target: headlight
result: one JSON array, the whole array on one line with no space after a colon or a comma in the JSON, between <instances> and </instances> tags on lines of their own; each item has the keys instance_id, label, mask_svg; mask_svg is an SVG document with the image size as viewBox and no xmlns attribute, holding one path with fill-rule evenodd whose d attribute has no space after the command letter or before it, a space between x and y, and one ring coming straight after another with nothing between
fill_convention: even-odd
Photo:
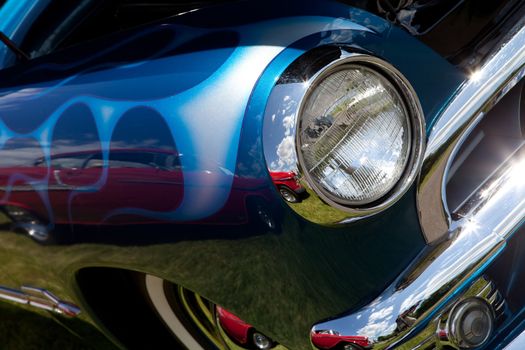
<instances>
[{"instance_id":1,"label":"headlight","mask_svg":"<svg viewBox=\"0 0 525 350\"><path fill-rule=\"evenodd\" d=\"M404 76L390 64L378 58L369 55L348 53L338 48L325 48L323 53L305 54L288 67L274 87L267 103L264 120L263 144L266 162L270 172L284 171L297 173L307 193L301 202L287 204L300 215L313 222L330 225L349 222L378 213L395 203L408 189L413 182L419 170L424 149L424 122L422 110L414 90Z\"/></svg>"},{"instance_id":2,"label":"headlight","mask_svg":"<svg viewBox=\"0 0 525 350\"><path fill-rule=\"evenodd\" d=\"M304 100L298 119L297 141L299 160L310 183L321 197L346 206L362 206L376 201L391 191L403 174L410 156L411 148L411 126L410 117L403 99L396 88L387 78L377 71L364 65L350 63L340 65L325 71L316 78Z\"/></svg>"}]
</instances>

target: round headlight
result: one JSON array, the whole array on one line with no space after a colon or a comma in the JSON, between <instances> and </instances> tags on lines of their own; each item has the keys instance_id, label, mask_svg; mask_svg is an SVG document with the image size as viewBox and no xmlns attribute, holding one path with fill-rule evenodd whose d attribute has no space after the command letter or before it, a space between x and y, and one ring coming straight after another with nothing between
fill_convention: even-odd
<instances>
[{"instance_id":1,"label":"round headlight","mask_svg":"<svg viewBox=\"0 0 525 350\"><path fill-rule=\"evenodd\" d=\"M391 80L381 72L369 66L352 62L348 62L332 67L315 78L304 99L299 113L296 144L300 164L310 184L321 198L345 206L365 206L377 201L392 191L403 175L411 157L412 128L411 119L405 100Z\"/></svg>"},{"instance_id":2,"label":"round headlight","mask_svg":"<svg viewBox=\"0 0 525 350\"><path fill-rule=\"evenodd\" d=\"M263 134L264 155L269 172L286 172L298 174L298 201L286 203L298 214L311 222L327 225L346 224L378 213L393 205L403 196L413 183L420 168L425 146L425 121L417 95L407 79L393 66L380 58L365 54L347 52L343 48L326 47L301 56L289 66L276 83L268 99L264 117Z\"/></svg>"}]
</instances>

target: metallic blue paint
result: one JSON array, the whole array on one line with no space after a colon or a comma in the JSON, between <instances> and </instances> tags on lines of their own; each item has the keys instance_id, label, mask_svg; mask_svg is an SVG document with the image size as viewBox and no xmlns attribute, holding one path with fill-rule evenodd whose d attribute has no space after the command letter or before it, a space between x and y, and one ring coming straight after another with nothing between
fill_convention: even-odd
<instances>
[{"instance_id":1,"label":"metallic blue paint","mask_svg":"<svg viewBox=\"0 0 525 350\"><path fill-rule=\"evenodd\" d=\"M167 24L158 25L148 30L138 32L123 41L104 43L108 48L103 50L91 49L95 53L77 62L55 63L54 57L38 59L26 66L18 66L3 72L0 77L6 86L0 89L0 118L3 122L1 143L18 138L31 138L39 141L46 161L50 163L53 130L63 114L70 108L80 105L88 107L96 124L106 165L109 157L109 145L116 125L126 112L139 107L146 107L160 112L178 145L179 153L193 156L200 163L192 176L185 176L183 203L175 211L160 213L123 207L121 211L173 221L192 221L208 217L224 206L231 190L241 123L253 87L265 66L284 48L302 37L331 28L361 31L370 31L349 21L338 21L325 17L296 17L262 22L257 25L226 29L239 37L239 42L225 41L226 47L203 51L191 51L172 56L167 54L186 44L206 40L207 31ZM171 30L173 39L157 52L153 51L147 60L122 64L111 60L118 50L135 47L134 41L161 35ZM196 174L207 170L204 159L212 160L231 174L225 184L222 177L214 179ZM28 184L37 189L52 218L52 209L44 189L49 180L50 172L45 179L29 179ZM257 46L252 43L261 41L262 34L272 36L281 38L268 46ZM107 166L97 183L90 186L89 190L99 190L107 180ZM48 75L45 82L31 83L32 76ZM183 170L186 158L181 157ZM65 149L56 152L65 153L71 150ZM12 180L21 174L13 173ZM213 39L222 39L216 34Z\"/></svg>"},{"instance_id":2,"label":"metallic blue paint","mask_svg":"<svg viewBox=\"0 0 525 350\"><path fill-rule=\"evenodd\" d=\"M33 22L47 5L48 5L51 0L40 0L36 1L28 0L8 0L0 9L0 30L16 43L20 43L23 37L26 33ZM5 67L13 64L15 57L5 46L0 46L0 67Z\"/></svg>"},{"instance_id":3,"label":"metallic blue paint","mask_svg":"<svg viewBox=\"0 0 525 350\"><path fill-rule=\"evenodd\" d=\"M230 230L239 233L233 237L247 244L246 238L259 234L274 243L262 251L277 265L276 271L266 271L266 261L259 268L275 279L278 286L281 272L293 271L298 279L284 283L293 286L290 290L314 290L308 296L313 308L299 323L290 325L292 335L280 334L292 345L301 337L307 342L309 327L320 319L346 311L374 297L400 273L424 246L417 219L413 189L394 207L372 219L339 228L324 228L305 222L283 204L271 180L264 160L262 143L263 117L270 93L280 75L300 56L317 48L340 46L378 56L390 62L408 78L418 94L430 128L437 113L465 78L442 58L403 31L368 13L336 2L269 1L262 3L242 2L186 14L51 54L0 71L0 176L0 185L4 191L0 199L3 204L12 204L12 197L32 193L43 209L40 214L53 228L60 206L68 207L66 225L87 223L76 219L88 213L88 208L74 206L78 201L105 190L109 183L112 151L178 152L184 187L179 198L162 198L175 204L169 209L150 209L150 203L134 206L119 197L119 205L88 223L100 226L116 216L134 221L138 217L150 224L169 224L162 241L152 234L156 226L132 227L142 239L131 235L124 237L125 244L153 244L193 239L211 245L210 238L232 238ZM96 180L70 188L56 181L53 159L61 155L96 153L102 154L102 166ZM0 12L0 28L18 40L28 29L16 29L23 19L15 14L39 12L30 10L31 1L10 1ZM144 263L127 265L120 257L111 262L87 260L80 266L101 265L122 266L185 281L177 271L160 267L145 253ZM210 298L227 306L234 304L248 320L259 315L253 304L240 305L210 291ZM249 204L253 201L274 222L251 225ZM302 302L283 292L286 306L297 310ZM36 175L30 171L38 159L43 159L45 171ZM280 317L286 310L269 309L267 318ZM61 203L54 197L60 185L67 195ZM112 238L108 235L95 242L112 245ZM251 290L236 291L249 299ZM291 261L280 261L281 249ZM191 267L186 275L198 274L196 267ZM205 261L214 261L211 255L201 257ZM131 188L140 189L145 185L136 183ZM242 270L235 278L246 278ZM235 262L227 261L225 267L234 266ZM17 160L27 160L22 168ZM165 253L159 260L172 258ZM8 62L3 57L0 50L0 62ZM396 225L402 219L406 226Z\"/></svg>"}]
</instances>

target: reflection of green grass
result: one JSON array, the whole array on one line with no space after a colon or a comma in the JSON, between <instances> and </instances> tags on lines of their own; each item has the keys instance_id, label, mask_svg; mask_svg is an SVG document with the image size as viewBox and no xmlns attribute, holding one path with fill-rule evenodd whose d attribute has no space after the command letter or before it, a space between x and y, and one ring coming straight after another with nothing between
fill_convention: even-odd
<instances>
[{"instance_id":1,"label":"reflection of green grass","mask_svg":"<svg viewBox=\"0 0 525 350\"><path fill-rule=\"evenodd\" d=\"M44 312L34 312L26 307L15 306L10 303L2 302L0 304L1 325L0 330L0 348L6 350L11 349L15 350L48 349L76 349L80 350L89 349L116 349L112 345L100 338L100 340L90 339L92 343L89 346L84 339L80 338L77 334L68 331L60 325L56 318ZM77 321L82 324L80 328L84 327L84 331L91 333L97 333L92 327L83 322Z\"/></svg>"},{"instance_id":2,"label":"reflection of green grass","mask_svg":"<svg viewBox=\"0 0 525 350\"><path fill-rule=\"evenodd\" d=\"M298 203L291 204L291 206L296 212L302 216L307 217L313 222L322 223L336 223L348 217L349 215L348 213L344 213L341 211L334 210L333 208L326 204L312 191L308 199Z\"/></svg>"},{"instance_id":3,"label":"reflection of green grass","mask_svg":"<svg viewBox=\"0 0 525 350\"><path fill-rule=\"evenodd\" d=\"M117 349L93 325L89 323L85 313L78 318L71 318L65 317L31 307L15 303L0 301L0 318L2 326L0 330L0 349ZM57 269L58 265L48 258L46 250L40 249L38 244L21 235L0 231L0 285L11 288L17 288L25 284L46 288L55 293L66 300L74 300L70 291L64 289L65 279ZM5 222L2 215L1 221Z\"/></svg>"},{"instance_id":4,"label":"reflection of green grass","mask_svg":"<svg viewBox=\"0 0 525 350\"><path fill-rule=\"evenodd\" d=\"M321 200L317 194L312 190L308 190L308 197L298 203L291 203L292 209L302 216L309 218L310 221L317 223L336 223L349 217L350 213L345 213L339 210L335 210L330 206ZM304 188L309 188L304 178L299 181Z\"/></svg>"},{"instance_id":5,"label":"reflection of green grass","mask_svg":"<svg viewBox=\"0 0 525 350\"><path fill-rule=\"evenodd\" d=\"M173 237L173 243L128 246L106 243L114 238L129 236L127 232L109 232L99 239L102 243L82 243L60 246L41 246L22 234L0 232L0 285L17 288L24 283L49 289L64 299L77 303L85 310L78 320L64 320L67 325L87 341L101 342L100 335L94 327L75 285L75 273L83 267L108 266L136 269L162 277L195 291L204 297L223 306L246 321L259 327L261 331L291 349L310 349L309 332L314 323L348 310L382 288L399 273L414 256L422 237L407 233L406 226L417 227L417 214L401 205L402 209L377 216L373 221L353 223L351 227L344 225L337 229L309 224L283 209L282 232L252 232L253 227L244 227L235 239L225 239L219 228L173 227L164 230L159 237ZM300 203L299 207L313 212L320 217L333 214L322 212L323 203L311 204ZM160 233L141 229L140 236L147 236ZM0 335L0 344L4 343L4 337L15 330L11 329ZM407 222L405 226L391 224L400 220ZM130 306L130 317L137 317ZM335 222L340 218L332 217Z\"/></svg>"},{"instance_id":6,"label":"reflection of green grass","mask_svg":"<svg viewBox=\"0 0 525 350\"><path fill-rule=\"evenodd\" d=\"M291 348L304 348L303 344L308 341L308 332L313 321L318 319L319 305L316 300L319 296L310 288L304 289L305 284L313 287L318 280L310 281L307 274L297 274L303 267L308 271L316 267L301 266L289 249L276 249L279 245L292 243L281 242L279 235L267 234L236 241L227 240L183 241L179 243L138 247L124 247L96 244L82 244L67 246L41 246L22 235L0 231L0 285L18 288L21 284L30 284L49 289L64 299L79 302L71 280L75 271L83 266L114 265L129 268L144 266L149 270L199 292L204 296L227 305L229 309L241 315L249 322L256 324L273 324L280 334L270 334L265 329L260 330L275 339L287 338L300 345ZM98 340L96 330L89 324L90 320L85 312L80 318L88 322L75 322L73 330L89 340L85 344ZM20 348L53 348L54 344L48 345L45 336L41 347L37 336L28 338L29 345ZM28 329L15 329L11 328L0 334L0 345L13 332L23 338ZM67 336L72 346L65 345L61 348L76 348L75 337ZM301 333L290 333L290 325L300 325ZM45 321L36 332L45 331L47 327ZM297 300L297 303L287 303L288 300ZM321 312L325 317L332 313ZM268 310L264 313L251 311ZM134 310L130 308L131 318ZM223 281L230 281L226 286Z\"/></svg>"},{"instance_id":7,"label":"reflection of green grass","mask_svg":"<svg viewBox=\"0 0 525 350\"><path fill-rule=\"evenodd\" d=\"M125 247L97 244L82 244L67 246L41 246L22 235L0 232L0 285L17 287L25 283L47 288L65 299L78 302L78 298L70 283L75 271L83 266L111 265L126 268L146 266L148 270L198 292L205 297L223 305L250 323L260 325L272 325L273 333L266 329L259 329L274 339L288 339L290 349L303 349L309 346L309 331L313 322L341 311L337 306L355 299L348 294L348 289L343 287L337 298L328 290L326 294L317 284L327 285L340 282L323 282L325 272L315 260L307 261L300 257L306 253L302 247L296 245L294 235L282 236L268 233L239 240L219 240L187 241L171 244ZM81 318L89 321L85 312ZM133 318L133 308L129 309ZM0 343L4 342L0 333ZM75 331L80 332L76 324Z\"/></svg>"},{"instance_id":8,"label":"reflection of green grass","mask_svg":"<svg viewBox=\"0 0 525 350\"><path fill-rule=\"evenodd\" d=\"M0 225L3 224L9 223L10 221L8 217L1 211L0 212Z\"/></svg>"}]
</instances>

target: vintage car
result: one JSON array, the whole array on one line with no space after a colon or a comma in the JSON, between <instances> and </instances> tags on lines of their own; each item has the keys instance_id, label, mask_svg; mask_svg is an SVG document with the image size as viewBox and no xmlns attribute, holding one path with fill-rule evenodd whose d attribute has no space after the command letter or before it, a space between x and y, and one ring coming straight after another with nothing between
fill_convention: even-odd
<instances>
[{"instance_id":1,"label":"vintage car","mask_svg":"<svg viewBox=\"0 0 525 350\"><path fill-rule=\"evenodd\" d=\"M205 188L207 183L212 183L214 188L218 187L227 188L233 205L226 205L215 214L197 221L187 220L187 224L200 224L238 225L250 222L267 226L272 193L265 186L266 182L253 178L244 178L233 175L232 182L232 173L214 162L181 155L176 149L120 148L111 147L107 160L100 149L52 154L49 159L42 157L28 161L21 159L17 166L0 168L0 182L4 185L1 190L8 193L0 202L2 212L12 221L11 230L26 233L40 243L63 243L71 238L72 231L96 231L102 228L113 229L117 226L148 225L148 229L171 224L170 216L161 214L171 212L179 206L184 195L184 187L192 186L192 181L199 180L198 186ZM272 178L284 199L295 202L300 200L300 195L304 190L289 172L272 172ZM33 190L36 183L45 183L47 199L43 201L39 192ZM18 174L19 178L9 183L13 174Z\"/></svg>"},{"instance_id":2,"label":"vintage car","mask_svg":"<svg viewBox=\"0 0 525 350\"><path fill-rule=\"evenodd\" d=\"M280 193L285 200L289 202L295 203L301 201L303 196L306 192L305 188L301 185L299 181L296 173L292 171L274 171L269 173L273 182L277 187Z\"/></svg>"},{"instance_id":3,"label":"vintage car","mask_svg":"<svg viewBox=\"0 0 525 350\"><path fill-rule=\"evenodd\" d=\"M525 215L525 2L521 0L292 0L288 1L222 0L0 0L0 253L0 311L5 328L0 331L0 348L190 349L328 350L399 349L525 349L525 238L522 226ZM17 320L30 320L29 325L8 326Z\"/></svg>"}]
</instances>

